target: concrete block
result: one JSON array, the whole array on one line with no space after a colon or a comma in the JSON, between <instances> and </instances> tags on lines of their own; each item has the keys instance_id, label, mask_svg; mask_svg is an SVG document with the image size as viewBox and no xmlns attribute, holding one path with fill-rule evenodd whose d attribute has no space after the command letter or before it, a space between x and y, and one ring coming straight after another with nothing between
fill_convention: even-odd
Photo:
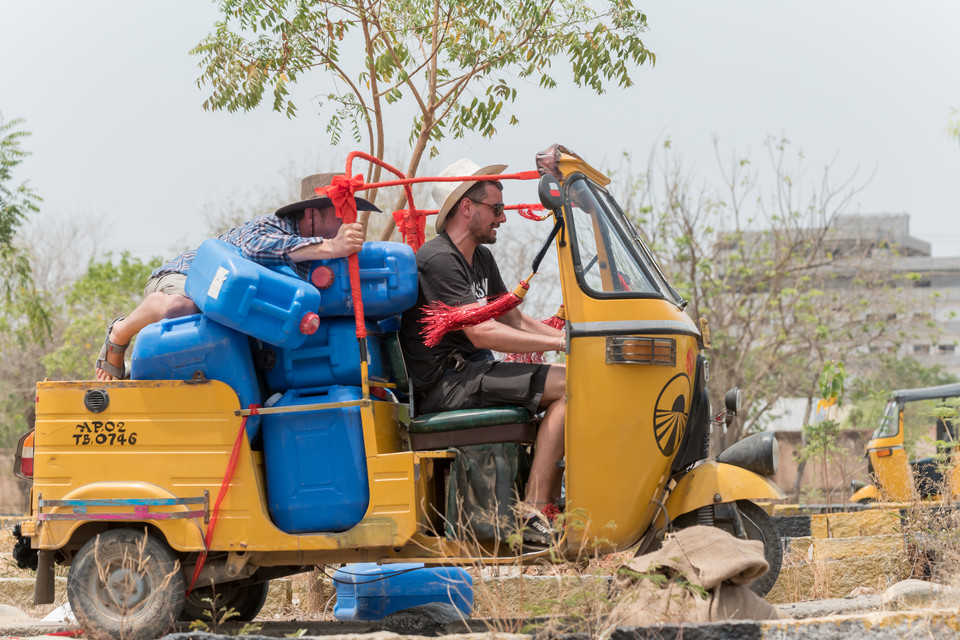
<instances>
[{"instance_id":1,"label":"concrete block","mask_svg":"<svg viewBox=\"0 0 960 640\"><path fill-rule=\"evenodd\" d=\"M885 535L900 533L901 529L900 511L871 509L862 511L845 513L815 514L810 516L811 536L815 538L830 538L853 537Z\"/></svg>"},{"instance_id":2,"label":"concrete block","mask_svg":"<svg viewBox=\"0 0 960 640\"><path fill-rule=\"evenodd\" d=\"M838 559L824 559L814 555L809 558L804 554L790 554L785 558L779 579L766 598L769 602L777 604L807 600L844 597L858 587L870 587L880 591L909 576L910 565L904 562L902 554L865 555Z\"/></svg>"}]
</instances>

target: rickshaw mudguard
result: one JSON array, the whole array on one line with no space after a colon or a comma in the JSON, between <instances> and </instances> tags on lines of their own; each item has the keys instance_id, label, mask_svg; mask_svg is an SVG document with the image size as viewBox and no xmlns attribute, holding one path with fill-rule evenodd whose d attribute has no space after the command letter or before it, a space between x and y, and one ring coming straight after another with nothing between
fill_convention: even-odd
<instances>
[{"instance_id":1,"label":"rickshaw mudguard","mask_svg":"<svg viewBox=\"0 0 960 640\"><path fill-rule=\"evenodd\" d=\"M748 470L730 464L707 461L681 477L667 499L664 505L671 520L704 506L741 500L780 500L788 496L774 483L768 479ZM657 517L657 526L663 526L663 513Z\"/></svg>"},{"instance_id":2,"label":"rickshaw mudguard","mask_svg":"<svg viewBox=\"0 0 960 640\"><path fill-rule=\"evenodd\" d=\"M202 532L192 520L178 517L189 511L204 510L204 504L157 505L152 503L178 499L176 495L158 485L137 481L97 482L87 484L70 491L63 496L61 501L75 503L77 506L62 506L48 507L43 515L70 519L55 519L43 520L40 514L36 518L40 549L59 549L69 542L75 530L84 524L94 522L124 522L133 528L139 523L150 523L160 530L172 548L184 550L203 550L204 542ZM110 501L111 505L82 504L96 501Z\"/></svg>"},{"instance_id":3,"label":"rickshaw mudguard","mask_svg":"<svg viewBox=\"0 0 960 640\"><path fill-rule=\"evenodd\" d=\"M878 487L872 485L866 485L858 490L850 497L850 501L855 503L867 500L871 500L876 501L880 499Z\"/></svg>"}]
</instances>

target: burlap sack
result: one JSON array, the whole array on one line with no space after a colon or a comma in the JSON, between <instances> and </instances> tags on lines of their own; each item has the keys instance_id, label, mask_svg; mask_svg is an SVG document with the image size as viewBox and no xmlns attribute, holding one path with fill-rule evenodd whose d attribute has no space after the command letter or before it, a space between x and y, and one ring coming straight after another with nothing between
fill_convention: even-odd
<instances>
[{"instance_id":1,"label":"burlap sack","mask_svg":"<svg viewBox=\"0 0 960 640\"><path fill-rule=\"evenodd\" d=\"M661 548L654 552L638 557L621 567L614 582L614 591L617 602L612 614L618 625L641 625L659 622L700 622L737 619L775 619L788 617L744 586L767 571L762 542L739 539L715 527L695 526L668 535Z\"/></svg>"}]
</instances>

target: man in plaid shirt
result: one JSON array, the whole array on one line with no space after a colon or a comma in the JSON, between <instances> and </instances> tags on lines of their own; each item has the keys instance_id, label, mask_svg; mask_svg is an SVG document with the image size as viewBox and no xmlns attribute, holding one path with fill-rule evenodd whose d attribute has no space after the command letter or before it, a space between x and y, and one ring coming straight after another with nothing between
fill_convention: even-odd
<instances>
[{"instance_id":1,"label":"man in plaid shirt","mask_svg":"<svg viewBox=\"0 0 960 640\"><path fill-rule=\"evenodd\" d=\"M329 185L335 173L307 176L301 183L301 201L283 207L273 216L262 216L222 234L218 239L240 247L243 257L266 266L288 265L304 278L308 275L310 261L344 257L360 251L363 241L363 231L360 223L344 224L336 215L329 197L316 195L315 189ZM185 293L186 276L197 251L190 251L179 256L154 271L144 288L144 299L128 317L115 319L108 328L104 344L99 353L95 374L98 380L112 380L125 378L124 353L131 340L144 326L161 320L198 313L199 309ZM380 211L372 203L356 197L357 209L363 211Z\"/></svg>"}]
</instances>

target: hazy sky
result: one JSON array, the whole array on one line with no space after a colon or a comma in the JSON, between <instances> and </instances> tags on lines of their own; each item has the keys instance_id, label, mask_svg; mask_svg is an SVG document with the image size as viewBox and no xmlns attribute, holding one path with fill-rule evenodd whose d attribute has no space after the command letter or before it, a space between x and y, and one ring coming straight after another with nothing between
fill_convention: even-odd
<instances>
[{"instance_id":1,"label":"hazy sky","mask_svg":"<svg viewBox=\"0 0 960 640\"><path fill-rule=\"evenodd\" d=\"M751 153L757 162L764 160L764 140L770 135L787 137L808 156L811 175L836 156L838 177L858 169L860 180L873 179L855 199L855 211L910 213L912 234L932 243L935 255L960 255L960 145L943 133L952 108L960 108L960 1L906 3L871 0L739 1L635 0L647 14L650 28L644 42L657 53L657 65L634 71L636 87L599 96L567 86L543 93L532 84L520 88L519 127L502 127L499 137L444 143L435 169L466 155L481 164L504 161L517 170L533 168L534 153L554 142L563 143L597 166L616 165L623 153L637 154L641 165L655 142L665 138L704 174L714 168L712 138L717 135L725 152ZM33 154L19 172L44 198L40 224L66 216L103 216L109 223L103 231L106 249L129 249L137 256L169 255L185 244L199 244L205 232L204 207L217 200L280 182L282 171L291 161L312 171L340 169L351 146L330 148L323 118L308 98L326 91L323 87L303 87L300 117L290 120L265 108L246 114L206 113L200 108L205 95L195 84L198 60L187 53L209 30L218 14L215 4L199 0L67 2L0 0L0 110L6 119L20 117L33 135L24 144ZM406 164L408 130L400 125L393 136L391 161Z\"/></svg>"}]
</instances>

